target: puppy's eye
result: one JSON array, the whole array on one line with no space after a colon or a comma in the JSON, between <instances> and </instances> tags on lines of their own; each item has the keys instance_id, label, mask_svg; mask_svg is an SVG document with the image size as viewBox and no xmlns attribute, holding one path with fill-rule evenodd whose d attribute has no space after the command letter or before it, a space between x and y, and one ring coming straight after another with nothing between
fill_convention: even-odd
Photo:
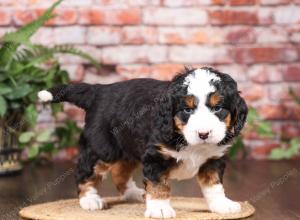
<instances>
[{"instance_id":1,"label":"puppy's eye","mask_svg":"<svg viewBox=\"0 0 300 220\"><path fill-rule=\"evenodd\" d=\"M191 108L185 108L184 111L184 113L189 114L191 114L195 111Z\"/></svg>"},{"instance_id":2,"label":"puppy's eye","mask_svg":"<svg viewBox=\"0 0 300 220\"><path fill-rule=\"evenodd\" d=\"M222 107L220 106L216 106L211 109L215 112L218 112L222 110Z\"/></svg>"}]
</instances>

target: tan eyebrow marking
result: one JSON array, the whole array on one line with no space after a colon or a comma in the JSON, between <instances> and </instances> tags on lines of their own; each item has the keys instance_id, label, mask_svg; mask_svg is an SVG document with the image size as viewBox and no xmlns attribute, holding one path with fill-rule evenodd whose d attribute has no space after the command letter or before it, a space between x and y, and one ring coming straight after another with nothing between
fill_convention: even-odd
<instances>
[{"instance_id":1,"label":"tan eyebrow marking","mask_svg":"<svg viewBox=\"0 0 300 220\"><path fill-rule=\"evenodd\" d=\"M196 101L195 97L190 95L190 96L185 97L185 102L188 107L193 109L194 108L196 107Z\"/></svg>"},{"instance_id":2,"label":"tan eyebrow marking","mask_svg":"<svg viewBox=\"0 0 300 220\"><path fill-rule=\"evenodd\" d=\"M219 93L217 91L216 93L212 94L209 99L209 105L212 107L216 106L217 105L218 105L221 100L221 97Z\"/></svg>"}]
</instances>

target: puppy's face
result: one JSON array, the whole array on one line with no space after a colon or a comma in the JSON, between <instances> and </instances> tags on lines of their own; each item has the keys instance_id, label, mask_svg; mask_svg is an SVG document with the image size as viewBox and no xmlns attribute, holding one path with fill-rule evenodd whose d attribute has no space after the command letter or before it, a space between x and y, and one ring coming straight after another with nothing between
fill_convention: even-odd
<instances>
[{"instance_id":1,"label":"puppy's face","mask_svg":"<svg viewBox=\"0 0 300 220\"><path fill-rule=\"evenodd\" d=\"M206 144L225 144L238 134L244 125L247 113L247 107L244 101L239 95L236 83L230 76L209 68L200 68L202 69L190 70L186 74L174 79L173 83L182 88L180 95L173 96L173 102L176 102L174 109L174 124L177 131L182 134L189 145Z\"/></svg>"}]
</instances>

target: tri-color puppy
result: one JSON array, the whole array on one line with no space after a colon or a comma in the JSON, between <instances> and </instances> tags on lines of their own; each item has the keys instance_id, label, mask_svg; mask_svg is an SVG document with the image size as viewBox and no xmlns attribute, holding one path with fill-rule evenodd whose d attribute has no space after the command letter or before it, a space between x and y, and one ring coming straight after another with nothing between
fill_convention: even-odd
<instances>
[{"instance_id":1,"label":"tri-color puppy","mask_svg":"<svg viewBox=\"0 0 300 220\"><path fill-rule=\"evenodd\" d=\"M81 208L88 210L96 210L105 208L105 202L97 192L97 186L102 180L104 175L110 171L114 182L124 200L146 201L145 217L162 218L170 218L175 217L175 212L170 203L170 179L187 179L196 176L210 210L219 213L231 213L240 211L240 204L226 198L222 184L222 179L225 167L225 155L230 145L230 141L239 134L244 125L247 114L247 107L245 101L240 97L236 82L228 75L211 68L202 68L198 69L187 69L170 81L162 81L151 79L137 79L106 85L97 84L93 85L85 84L63 85L48 90L41 91L38 95L41 101L61 102L65 101L70 102L86 110L85 127L80 139L80 154L76 174ZM132 178L132 173L139 164L143 164L143 170L145 190L138 188Z\"/></svg>"}]
</instances>

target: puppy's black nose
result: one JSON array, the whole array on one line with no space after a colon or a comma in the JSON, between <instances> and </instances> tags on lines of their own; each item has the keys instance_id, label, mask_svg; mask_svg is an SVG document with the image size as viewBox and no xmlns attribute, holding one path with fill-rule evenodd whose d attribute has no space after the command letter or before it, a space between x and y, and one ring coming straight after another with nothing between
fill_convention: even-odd
<instances>
[{"instance_id":1,"label":"puppy's black nose","mask_svg":"<svg viewBox=\"0 0 300 220\"><path fill-rule=\"evenodd\" d=\"M204 140L208 138L209 132L205 132L207 133L198 133L198 134L200 138L200 139Z\"/></svg>"}]
</instances>

